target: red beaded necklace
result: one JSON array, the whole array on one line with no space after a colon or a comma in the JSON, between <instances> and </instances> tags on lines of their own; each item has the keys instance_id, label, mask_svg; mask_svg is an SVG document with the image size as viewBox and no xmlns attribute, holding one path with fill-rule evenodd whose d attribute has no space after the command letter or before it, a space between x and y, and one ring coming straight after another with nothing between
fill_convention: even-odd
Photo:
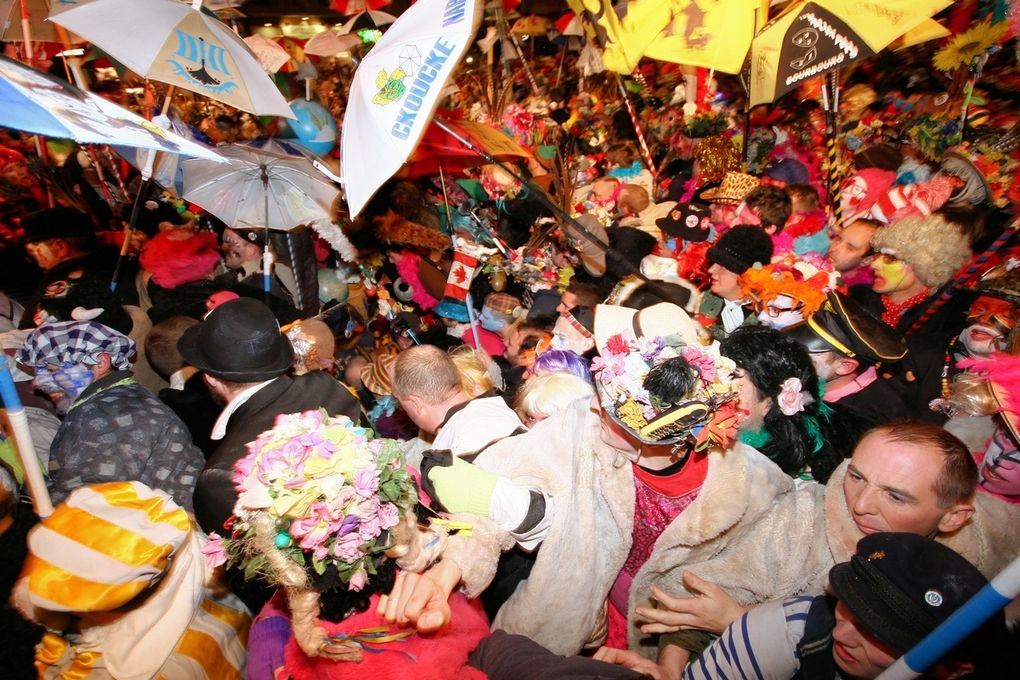
<instances>
[{"instance_id":1,"label":"red beaded necklace","mask_svg":"<svg viewBox=\"0 0 1020 680\"><path fill-rule=\"evenodd\" d=\"M881 300L885 310L881 315L881 320L890 326L895 328L903 314L906 310L919 304L930 296L930 288L924 288L922 291L899 304L892 302L891 298L887 295L882 295Z\"/></svg>"}]
</instances>

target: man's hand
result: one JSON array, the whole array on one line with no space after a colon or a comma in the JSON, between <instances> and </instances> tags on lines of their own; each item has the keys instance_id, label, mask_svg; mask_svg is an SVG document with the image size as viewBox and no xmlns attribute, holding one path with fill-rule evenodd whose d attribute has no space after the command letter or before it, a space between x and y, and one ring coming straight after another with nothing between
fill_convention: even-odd
<instances>
[{"instance_id":1,"label":"man's hand","mask_svg":"<svg viewBox=\"0 0 1020 680\"><path fill-rule=\"evenodd\" d=\"M617 649L603 646L598 649L592 658L597 660L624 667L639 673L643 673L654 680L668 680L669 676L665 673L665 669L648 659L633 651Z\"/></svg>"},{"instance_id":2,"label":"man's hand","mask_svg":"<svg viewBox=\"0 0 1020 680\"><path fill-rule=\"evenodd\" d=\"M451 612L447 599L460 580L461 575L459 567L448 559L444 559L422 574L399 572L390 594L381 596L377 609L377 614L385 618L387 622L396 624L401 627L413 624L420 633L427 633L437 631L450 622Z\"/></svg>"},{"instance_id":3,"label":"man's hand","mask_svg":"<svg viewBox=\"0 0 1020 680\"><path fill-rule=\"evenodd\" d=\"M682 576L683 584L694 597L675 597L666 593L656 586L652 586L653 596L664 608L637 607L636 614L652 622L641 626L642 633L668 633L680 630L695 629L717 634L721 634L727 626L741 616L747 609L735 602L726 591L714 583L700 578L690 572L685 571Z\"/></svg>"}]
</instances>

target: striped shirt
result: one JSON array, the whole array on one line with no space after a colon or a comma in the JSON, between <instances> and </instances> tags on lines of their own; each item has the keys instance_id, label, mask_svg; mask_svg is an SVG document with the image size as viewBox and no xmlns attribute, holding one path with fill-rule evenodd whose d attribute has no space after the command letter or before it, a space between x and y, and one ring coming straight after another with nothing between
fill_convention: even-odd
<instances>
[{"instance_id":1,"label":"striped shirt","mask_svg":"<svg viewBox=\"0 0 1020 680\"><path fill-rule=\"evenodd\" d=\"M808 612L815 597L799 596L759 605L728 626L719 639L709 646L699 658L686 667L683 680L790 680L800 668L800 661L797 646L803 635Z\"/></svg>"}]
</instances>

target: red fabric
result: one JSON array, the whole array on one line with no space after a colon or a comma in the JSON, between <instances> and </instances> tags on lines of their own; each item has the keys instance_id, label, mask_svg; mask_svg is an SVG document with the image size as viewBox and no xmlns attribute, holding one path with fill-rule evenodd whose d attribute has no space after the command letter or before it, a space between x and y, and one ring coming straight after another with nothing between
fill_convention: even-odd
<instances>
[{"instance_id":1,"label":"red fabric","mask_svg":"<svg viewBox=\"0 0 1020 680\"><path fill-rule=\"evenodd\" d=\"M479 326L477 330L482 351L492 357L503 356L505 347L500 336ZM462 334L461 339L464 343L473 348L475 347L473 334L470 328Z\"/></svg>"},{"instance_id":2,"label":"red fabric","mask_svg":"<svg viewBox=\"0 0 1020 680\"><path fill-rule=\"evenodd\" d=\"M881 315L881 320L891 327L895 328L904 313L909 309L918 305L929 297L931 291L927 287L921 292L899 304L893 302L888 295L882 295L881 298L885 310Z\"/></svg>"},{"instance_id":3,"label":"red fabric","mask_svg":"<svg viewBox=\"0 0 1020 680\"><path fill-rule=\"evenodd\" d=\"M183 229L172 229L162 231L146 243L139 257L139 261L143 268L152 273L152 280L162 288L171 289L183 284L203 279L213 271L220 258L220 252L215 235L209 232L193 232Z\"/></svg>"},{"instance_id":4,"label":"red fabric","mask_svg":"<svg viewBox=\"0 0 1020 680\"><path fill-rule=\"evenodd\" d=\"M294 680L341 680L345 679L400 680L486 680L486 674L466 665L468 656L490 632L485 615L480 606L472 605L461 593L455 593L449 600L452 612L451 623L437 634L425 636L416 634L401 642L390 642L373 646L378 652L365 651L361 663L337 662L318 657L310 658L302 652L293 638L288 641L285 656L287 674ZM386 622L374 613L379 596L375 595L368 611L351 616L337 624L322 622L323 627L331 634L342 632L350 634L362 629L386 626ZM414 661L407 654L414 655Z\"/></svg>"}]
</instances>

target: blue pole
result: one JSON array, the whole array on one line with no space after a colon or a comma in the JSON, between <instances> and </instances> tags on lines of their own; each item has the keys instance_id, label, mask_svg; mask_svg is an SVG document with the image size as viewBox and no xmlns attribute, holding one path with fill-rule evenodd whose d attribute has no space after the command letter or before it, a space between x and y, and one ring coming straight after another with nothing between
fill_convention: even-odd
<instances>
[{"instance_id":1,"label":"blue pole","mask_svg":"<svg viewBox=\"0 0 1020 680\"><path fill-rule=\"evenodd\" d=\"M1020 558L1017 558L951 616L880 675L878 680L907 680L918 676L934 664L961 641L1020 594Z\"/></svg>"},{"instance_id":2,"label":"blue pole","mask_svg":"<svg viewBox=\"0 0 1020 680\"><path fill-rule=\"evenodd\" d=\"M33 502L36 514L42 519L53 513L53 506L40 469L40 463L36 455L30 429L24 407L17 392L6 357L0 357L0 397L7 412L13 433L13 437L25 476L25 483Z\"/></svg>"}]
</instances>

